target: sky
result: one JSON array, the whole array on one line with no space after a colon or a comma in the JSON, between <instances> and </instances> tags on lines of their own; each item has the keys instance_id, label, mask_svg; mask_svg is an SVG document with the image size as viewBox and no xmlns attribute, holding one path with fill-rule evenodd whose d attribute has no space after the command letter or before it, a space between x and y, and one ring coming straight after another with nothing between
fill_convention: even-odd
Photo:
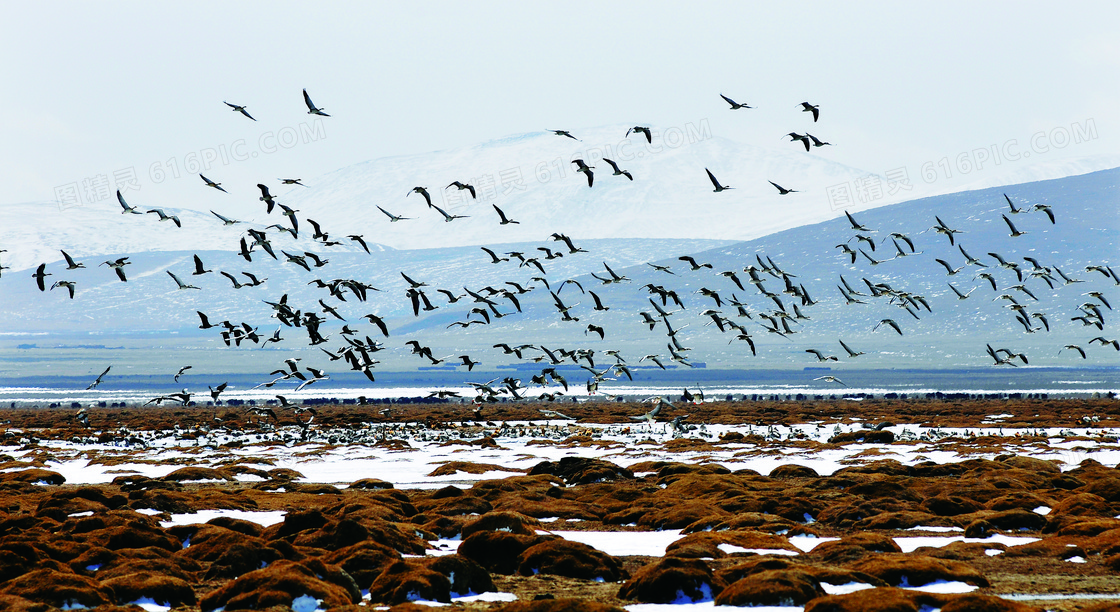
<instances>
[{"instance_id":1,"label":"sky","mask_svg":"<svg viewBox=\"0 0 1120 612\"><path fill-rule=\"evenodd\" d=\"M106 200L116 186L139 191L148 206L195 207L203 173L216 182L249 185L282 177L309 179L366 160L462 147L513 134L624 123L669 127L706 122L715 136L767 147L797 147L782 135L807 130L835 145L822 156L879 175L905 167L911 179L943 190L1043 161L1120 154L1120 122L1115 111L1120 95L1120 41L1112 30L1120 20L1120 4L1110 2L1036 3L741 2L566 2L331 2L98 2L9 3L0 30L0 77L8 94L0 99L0 204L73 198ZM331 118L309 116L300 95L304 87ZM820 105L821 119L813 125L799 109L804 100ZM232 111L222 101L246 105L256 123ZM731 111L720 93L756 108Z\"/></svg>"}]
</instances>

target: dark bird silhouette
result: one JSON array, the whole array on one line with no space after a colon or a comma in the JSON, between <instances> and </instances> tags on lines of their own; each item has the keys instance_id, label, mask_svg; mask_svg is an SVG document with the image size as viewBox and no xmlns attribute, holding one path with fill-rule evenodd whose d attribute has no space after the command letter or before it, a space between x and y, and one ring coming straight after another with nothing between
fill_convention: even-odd
<instances>
[{"instance_id":1,"label":"dark bird silhouette","mask_svg":"<svg viewBox=\"0 0 1120 612\"><path fill-rule=\"evenodd\" d=\"M623 175L632 181L633 177L631 173L625 170L621 170L615 162L607 158L603 158L603 161L607 162L613 169L613 176Z\"/></svg>"},{"instance_id":2,"label":"dark bird silhouette","mask_svg":"<svg viewBox=\"0 0 1120 612\"><path fill-rule=\"evenodd\" d=\"M80 268L85 268L84 264L76 262L74 259L63 250L60 250L64 258L67 263L67 270L74 270Z\"/></svg>"},{"instance_id":3,"label":"dark bird silhouette","mask_svg":"<svg viewBox=\"0 0 1120 612\"><path fill-rule=\"evenodd\" d=\"M118 201L123 209L121 214L143 214L138 208L128 205L122 195L119 189L118 191L117 189L116 194Z\"/></svg>"},{"instance_id":4,"label":"dark bird silhouette","mask_svg":"<svg viewBox=\"0 0 1120 612\"><path fill-rule=\"evenodd\" d=\"M1011 232L1010 237L1018 237L1026 234L1028 232L1023 232L1018 230L1009 218L1005 215L1001 215L1003 219L1008 226Z\"/></svg>"},{"instance_id":5,"label":"dark bird silhouette","mask_svg":"<svg viewBox=\"0 0 1120 612\"><path fill-rule=\"evenodd\" d=\"M772 185L778 190L780 195L785 195L791 193L797 192L797 190L783 188L783 187L771 181L767 181Z\"/></svg>"},{"instance_id":6,"label":"dark bird silhouette","mask_svg":"<svg viewBox=\"0 0 1120 612\"><path fill-rule=\"evenodd\" d=\"M1013 214L1017 214L1025 212L1022 208L1016 207L1007 195L1008 194L1003 194L1010 208L1010 212Z\"/></svg>"},{"instance_id":7,"label":"dark bird silhouette","mask_svg":"<svg viewBox=\"0 0 1120 612\"><path fill-rule=\"evenodd\" d=\"M432 208L432 203L430 195L426 188L421 186L415 186L406 196L410 195L413 193L417 193L421 194L424 198L428 206Z\"/></svg>"},{"instance_id":8,"label":"dark bird silhouette","mask_svg":"<svg viewBox=\"0 0 1120 612\"><path fill-rule=\"evenodd\" d=\"M575 137L566 130L550 130L556 135L561 136L565 136L575 140L579 141L579 139Z\"/></svg>"},{"instance_id":9,"label":"dark bird silhouette","mask_svg":"<svg viewBox=\"0 0 1120 612\"><path fill-rule=\"evenodd\" d=\"M748 109L753 108L745 104L740 104L736 102L728 97L720 93L721 98L723 98L726 102L730 104L730 109L733 110L744 109Z\"/></svg>"},{"instance_id":10,"label":"dark bird silhouette","mask_svg":"<svg viewBox=\"0 0 1120 612\"><path fill-rule=\"evenodd\" d=\"M73 299L75 295L75 287L76 283L72 281L61 280L55 282L50 289L52 290L58 287L64 287L68 289L70 299Z\"/></svg>"},{"instance_id":11,"label":"dark bird silhouette","mask_svg":"<svg viewBox=\"0 0 1120 612\"><path fill-rule=\"evenodd\" d=\"M472 185L463 183L459 181L454 181L444 189L454 186L461 190L468 190L472 198L473 199L477 199L475 187Z\"/></svg>"},{"instance_id":12,"label":"dark bird silhouette","mask_svg":"<svg viewBox=\"0 0 1120 612\"><path fill-rule=\"evenodd\" d=\"M812 112L814 123L819 119L819 105L813 105L808 102L801 102L802 112Z\"/></svg>"},{"instance_id":13,"label":"dark bird silhouette","mask_svg":"<svg viewBox=\"0 0 1120 612\"><path fill-rule=\"evenodd\" d=\"M322 111L325 109L316 107L310 98L306 90L307 89L303 89L303 95L304 101L309 110L308 109L308 114L313 114L326 117L331 116Z\"/></svg>"},{"instance_id":14,"label":"dark bird silhouette","mask_svg":"<svg viewBox=\"0 0 1120 612\"><path fill-rule=\"evenodd\" d=\"M626 136L628 137L632 132L636 133L640 133L644 134L647 140L647 143L652 143L652 136L651 129L648 127L636 126L627 130Z\"/></svg>"},{"instance_id":15,"label":"dark bird silhouette","mask_svg":"<svg viewBox=\"0 0 1120 612\"><path fill-rule=\"evenodd\" d=\"M725 186L721 185L714 175L709 169L705 168L705 170L710 180L714 187L714 192L718 193L719 192L733 188L729 186Z\"/></svg>"},{"instance_id":16,"label":"dark bird silhouette","mask_svg":"<svg viewBox=\"0 0 1120 612\"><path fill-rule=\"evenodd\" d=\"M500 219L500 225L515 224L519 224L520 222L515 220L509 219L505 214L500 208L493 204L492 205L495 210L499 215Z\"/></svg>"},{"instance_id":17,"label":"dark bird silhouette","mask_svg":"<svg viewBox=\"0 0 1120 612\"><path fill-rule=\"evenodd\" d=\"M240 105L232 104L226 101L223 101L226 105L230 107L233 111L238 112L250 119L256 121L256 119L249 114L246 109L246 106Z\"/></svg>"},{"instance_id":18,"label":"dark bird silhouette","mask_svg":"<svg viewBox=\"0 0 1120 612\"><path fill-rule=\"evenodd\" d=\"M570 162L577 165L577 171L585 174L587 178L589 187L593 186L593 174L591 171L594 167L589 166L581 159L576 159Z\"/></svg>"},{"instance_id":19,"label":"dark bird silhouette","mask_svg":"<svg viewBox=\"0 0 1120 612\"><path fill-rule=\"evenodd\" d=\"M259 200L265 202L267 206L266 214L270 214L274 207L275 201L272 195L271 195L267 186L263 184L257 184L257 186L260 190L262 194Z\"/></svg>"},{"instance_id":20,"label":"dark bird silhouette","mask_svg":"<svg viewBox=\"0 0 1120 612\"><path fill-rule=\"evenodd\" d=\"M210 180L202 174L198 174L206 184L208 186L216 189L220 191L228 193L225 189L221 187L221 183L217 183Z\"/></svg>"},{"instance_id":21,"label":"dark bird silhouette","mask_svg":"<svg viewBox=\"0 0 1120 612\"><path fill-rule=\"evenodd\" d=\"M194 265L195 269L192 275L200 275L213 272L212 270L204 269L203 263L197 254L193 255Z\"/></svg>"},{"instance_id":22,"label":"dark bird silhouette","mask_svg":"<svg viewBox=\"0 0 1120 612\"><path fill-rule=\"evenodd\" d=\"M152 209L145 212L150 213L157 213L160 222L169 220L173 221L176 226L180 228L182 227L181 223L178 217L174 215L168 215L164 213L161 209Z\"/></svg>"}]
</instances>

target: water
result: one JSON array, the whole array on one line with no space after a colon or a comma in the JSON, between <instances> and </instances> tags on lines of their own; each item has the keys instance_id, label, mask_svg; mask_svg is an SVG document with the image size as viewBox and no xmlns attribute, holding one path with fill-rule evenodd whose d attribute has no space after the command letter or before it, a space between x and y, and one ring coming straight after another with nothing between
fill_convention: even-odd
<instances>
[{"instance_id":1,"label":"water","mask_svg":"<svg viewBox=\"0 0 1120 612\"><path fill-rule=\"evenodd\" d=\"M831 370L824 368L749 370L670 368L633 367L634 382L625 379L601 382L599 391L633 400L653 396L679 397L686 388L693 394L703 393L706 399L770 399L812 399L876 397L922 398L934 393L1000 396L1088 397L1120 392L1120 367L1072 368L992 368L931 370L906 369ZM269 400L280 394L292 401L319 399L352 400L362 397L372 400L423 397L436 390L454 390L468 400L476 395L468 382L482 383L507 377L517 378L530 387L521 391L526 398L537 398L541 393L562 391L566 398L587 399L588 371L569 364L555 367L570 385L567 391L555 383L543 388L529 381L545 364L519 364L487 371L466 372L461 368L449 367L400 372L378 372L374 383L356 372L333 372L328 380L317 382L296 393L297 380L282 381L269 388L252 388L273 378L265 374L184 374L176 384L171 377L129 374L115 375L112 371L95 390L84 389L96 376L38 376L0 378L0 406L112 403L142 404L155 397L186 389L195 395L191 399L202 405L211 400L208 387L229 383L220 400ZM836 375L844 384L812 380L823 375Z\"/></svg>"}]
</instances>

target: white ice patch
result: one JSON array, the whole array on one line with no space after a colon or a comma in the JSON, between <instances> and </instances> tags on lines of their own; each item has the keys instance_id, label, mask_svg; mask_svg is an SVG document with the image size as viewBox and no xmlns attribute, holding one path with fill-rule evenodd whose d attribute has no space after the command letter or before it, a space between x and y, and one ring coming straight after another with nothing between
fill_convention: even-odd
<instances>
[{"instance_id":1,"label":"white ice patch","mask_svg":"<svg viewBox=\"0 0 1120 612\"><path fill-rule=\"evenodd\" d=\"M582 531L537 531L542 534L550 533L571 541L582 542L612 556L648 556L659 557L664 555L667 546L681 538L681 530L671 530L648 532L627 531L617 532Z\"/></svg>"},{"instance_id":2,"label":"white ice patch","mask_svg":"<svg viewBox=\"0 0 1120 612\"><path fill-rule=\"evenodd\" d=\"M152 599L147 597L142 597L130 603L138 606L149 612L168 612L171 608L171 606L158 603Z\"/></svg>"},{"instance_id":3,"label":"white ice patch","mask_svg":"<svg viewBox=\"0 0 1120 612\"><path fill-rule=\"evenodd\" d=\"M988 538L982 539L957 536L931 536L899 537L893 538L904 554L911 552L921 547L929 547L940 548L958 541L973 543L999 543L1008 546L1017 546L1031 543L1039 540L1040 538L1022 536L1018 537L999 534L994 534Z\"/></svg>"},{"instance_id":4,"label":"white ice patch","mask_svg":"<svg viewBox=\"0 0 1120 612\"><path fill-rule=\"evenodd\" d=\"M904 576L902 582L899 586L905 589L932 593L949 594L967 593L978 589L979 587L958 581L946 581L940 580L917 586L910 586Z\"/></svg>"},{"instance_id":5,"label":"white ice patch","mask_svg":"<svg viewBox=\"0 0 1120 612\"><path fill-rule=\"evenodd\" d=\"M322 609L318 606L322 601L306 594L294 599L291 606L293 612L317 612Z\"/></svg>"},{"instance_id":6,"label":"white ice patch","mask_svg":"<svg viewBox=\"0 0 1120 612\"><path fill-rule=\"evenodd\" d=\"M215 518L225 517L253 522L266 527L283 522L286 511L249 511L216 509L218 510L203 510L196 513L182 514L173 514L170 521L161 521L161 527L166 528L179 525L198 524L205 523Z\"/></svg>"},{"instance_id":7,"label":"white ice patch","mask_svg":"<svg viewBox=\"0 0 1120 612\"><path fill-rule=\"evenodd\" d=\"M876 588L872 585L864 583L853 582L841 585L833 585L822 581L819 586L829 595L841 595L872 588Z\"/></svg>"},{"instance_id":8,"label":"white ice patch","mask_svg":"<svg viewBox=\"0 0 1120 612\"><path fill-rule=\"evenodd\" d=\"M808 534L788 537L788 541L793 545L804 552L810 552L818 545L825 542L838 540L841 538L835 537L820 537L813 535Z\"/></svg>"}]
</instances>

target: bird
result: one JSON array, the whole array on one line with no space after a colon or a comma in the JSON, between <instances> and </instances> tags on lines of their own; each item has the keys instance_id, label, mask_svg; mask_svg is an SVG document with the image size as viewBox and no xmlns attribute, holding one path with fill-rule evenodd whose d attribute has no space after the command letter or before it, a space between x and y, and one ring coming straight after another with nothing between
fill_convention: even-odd
<instances>
[{"instance_id":1,"label":"bird","mask_svg":"<svg viewBox=\"0 0 1120 612\"><path fill-rule=\"evenodd\" d=\"M303 179L295 178L296 179L288 178L280 178L276 180L280 180L282 185L298 185L306 187L301 181Z\"/></svg>"},{"instance_id":2,"label":"bird","mask_svg":"<svg viewBox=\"0 0 1120 612\"><path fill-rule=\"evenodd\" d=\"M609 310L609 307L603 305L599 296L592 291L588 291L592 298L595 304L593 309L597 311L604 311Z\"/></svg>"},{"instance_id":3,"label":"bird","mask_svg":"<svg viewBox=\"0 0 1120 612\"><path fill-rule=\"evenodd\" d=\"M1036 204L1029 209L1032 211L1040 210L1045 212L1052 224L1056 224L1055 216L1051 207L1047 205L1043 204Z\"/></svg>"},{"instance_id":4,"label":"bird","mask_svg":"<svg viewBox=\"0 0 1120 612\"><path fill-rule=\"evenodd\" d=\"M622 175L626 176L629 180L633 180L632 174L628 171L622 170L618 167L617 163L607 158L603 158L603 161L607 162L613 169L613 176Z\"/></svg>"},{"instance_id":5,"label":"bird","mask_svg":"<svg viewBox=\"0 0 1120 612\"><path fill-rule=\"evenodd\" d=\"M85 268L84 264L78 263L69 255L63 250L60 250L64 258L67 263L67 270L72 270L80 268Z\"/></svg>"},{"instance_id":6,"label":"bird","mask_svg":"<svg viewBox=\"0 0 1120 612\"><path fill-rule=\"evenodd\" d=\"M118 201L123 209L121 214L143 214L138 208L128 205L122 195L119 189L118 191L117 189L116 194Z\"/></svg>"},{"instance_id":7,"label":"bird","mask_svg":"<svg viewBox=\"0 0 1120 612\"><path fill-rule=\"evenodd\" d=\"M879 327L883 325L887 325L894 329L900 336L904 334L901 329L897 323L892 319L886 318L888 319L883 319L874 327L872 331L876 331Z\"/></svg>"},{"instance_id":8,"label":"bird","mask_svg":"<svg viewBox=\"0 0 1120 612\"><path fill-rule=\"evenodd\" d=\"M934 261L940 264L945 267L947 271L947 275L951 276L955 275L967 266L962 266L954 268L946 261L936 257Z\"/></svg>"},{"instance_id":9,"label":"bird","mask_svg":"<svg viewBox=\"0 0 1120 612\"><path fill-rule=\"evenodd\" d=\"M178 285L178 289L182 290L189 289L200 289L199 287L183 283L174 273L167 269L166 272Z\"/></svg>"},{"instance_id":10,"label":"bird","mask_svg":"<svg viewBox=\"0 0 1120 612\"><path fill-rule=\"evenodd\" d=\"M169 220L173 221L176 226L180 228L182 227L181 223L178 217L174 215L169 215L165 214L163 210L159 209L152 209L145 212L150 213L156 213L159 217L159 221L165 221Z\"/></svg>"},{"instance_id":11,"label":"bird","mask_svg":"<svg viewBox=\"0 0 1120 612\"><path fill-rule=\"evenodd\" d=\"M86 388L87 391L95 388L101 384L105 375L107 375L110 370L112 366L110 365L90 384Z\"/></svg>"},{"instance_id":12,"label":"bird","mask_svg":"<svg viewBox=\"0 0 1120 612\"><path fill-rule=\"evenodd\" d=\"M714 192L718 193L733 188L729 186L725 186L721 185L714 175L709 169L705 168L705 170L710 180L714 187Z\"/></svg>"},{"instance_id":13,"label":"bird","mask_svg":"<svg viewBox=\"0 0 1120 612\"><path fill-rule=\"evenodd\" d=\"M975 287L971 288L968 292L963 294L954 286L950 283L947 284L957 296L959 300L967 299L970 294L976 289Z\"/></svg>"},{"instance_id":14,"label":"bird","mask_svg":"<svg viewBox=\"0 0 1120 612\"><path fill-rule=\"evenodd\" d=\"M472 371L474 366L479 364L481 362L474 361L467 355L461 355L457 357L462 361L463 365L468 366L468 371Z\"/></svg>"},{"instance_id":15,"label":"bird","mask_svg":"<svg viewBox=\"0 0 1120 612\"><path fill-rule=\"evenodd\" d=\"M213 272L210 270L204 269L203 262L196 253L193 257L194 262L195 270L191 275L200 275Z\"/></svg>"},{"instance_id":16,"label":"bird","mask_svg":"<svg viewBox=\"0 0 1120 612\"><path fill-rule=\"evenodd\" d=\"M124 257L114 260L106 261L99 265L107 265L115 271L119 279L123 282L127 282L127 279L123 270L123 266L132 263L128 261L129 257Z\"/></svg>"},{"instance_id":17,"label":"bird","mask_svg":"<svg viewBox=\"0 0 1120 612\"><path fill-rule=\"evenodd\" d=\"M593 324L588 324L588 325L584 332L585 335L590 332L593 333L597 333L601 339L605 339L605 331L603 327Z\"/></svg>"},{"instance_id":18,"label":"bird","mask_svg":"<svg viewBox=\"0 0 1120 612\"><path fill-rule=\"evenodd\" d=\"M221 183L217 183L210 180L202 174L198 174L206 184L208 186L216 189L223 192L228 193L225 189L221 187Z\"/></svg>"},{"instance_id":19,"label":"bird","mask_svg":"<svg viewBox=\"0 0 1120 612\"><path fill-rule=\"evenodd\" d=\"M193 366L188 365L180 368L174 376L174 381L179 383L179 377L185 373L187 369L192 369Z\"/></svg>"},{"instance_id":20,"label":"bird","mask_svg":"<svg viewBox=\"0 0 1120 612\"><path fill-rule=\"evenodd\" d=\"M1005 192L1004 196L1010 208L1010 212L1013 214L1023 213L1025 211L1023 209L1015 206Z\"/></svg>"},{"instance_id":21,"label":"bird","mask_svg":"<svg viewBox=\"0 0 1120 612\"><path fill-rule=\"evenodd\" d=\"M561 136L565 136L578 141L580 140L565 130L550 130L556 135Z\"/></svg>"},{"instance_id":22,"label":"bird","mask_svg":"<svg viewBox=\"0 0 1120 612\"><path fill-rule=\"evenodd\" d=\"M868 228L860 224L856 221L852 215L845 210L844 213L852 227L855 231L866 232L872 232L877 231Z\"/></svg>"},{"instance_id":23,"label":"bird","mask_svg":"<svg viewBox=\"0 0 1120 612\"><path fill-rule=\"evenodd\" d=\"M691 256L686 255L684 256L678 257L678 260L688 263L693 271L698 270L702 268L707 268L712 269L713 267L711 263L706 263L700 264Z\"/></svg>"},{"instance_id":24,"label":"bird","mask_svg":"<svg viewBox=\"0 0 1120 612\"><path fill-rule=\"evenodd\" d=\"M64 287L68 289L69 293L70 299L73 299L75 294L75 282L63 280L54 282L50 289L52 290L58 287Z\"/></svg>"},{"instance_id":25,"label":"bird","mask_svg":"<svg viewBox=\"0 0 1120 612\"><path fill-rule=\"evenodd\" d=\"M231 226L236 224L241 223L241 221L228 218L211 210L210 212L214 215L221 220L224 226Z\"/></svg>"},{"instance_id":26,"label":"bird","mask_svg":"<svg viewBox=\"0 0 1120 612\"><path fill-rule=\"evenodd\" d=\"M463 183L459 181L454 181L445 188L445 189L449 188L453 186L458 188L458 190L468 190L471 195L472 199L477 199L476 191L474 186L470 184Z\"/></svg>"},{"instance_id":27,"label":"bird","mask_svg":"<svg viewBox=\"0 0 1120 612\"><path fill-rule=\"evenodd\" d=\"M1023 232L1018 230L1009 218L1005 215L1001 215L1003 219L1009 227L1011 232L1010 237L1018 237L1026 234L1028 232Z\"/></svg>"},{"instance_id":28,"label":"bird","mask_svg":"<svg viewBox=\"0 0 1120 612\"><path fill-rule=\"evenodd\" d=\"M783 187L771 181L767 181L772 185L778 190L780 195L788 195L786 194L797 192L797 190L783 188Z\"/></svg>"},{"instance_id":29,"label":"bird","mask_svg":"<svg viewBox=\"0 0 1120 612\"><path fill-rule=\"evenodd\" d=\"M816 137L810 134L806 133L806 135L811 142L814 148L818 148L824 146L833 146L828 142L822 141Z\"/></svg>"},{"instance_id":30,"label":"bird","mask_svg":"<svg viewBox=\"0 0 1120 612\"><path fill-rule=\"evenodd\" d=\"M453 215L449 214L442 209L437 206L431 206L443 216L445 222L450 222L456 219L468 218L468 215Z\"/></svg>"},{"instance_id":31,"label":"bird","mask_svg":"<svg viewBox=\"0 0 1120 612\"><path fill-rule=\"evenodd\" d=\"M507 218L503 211L496 205L492 204L493 207L498 214L500 218L500 225L515 224L519 224L521 222Z\"/></svg>"},{"instance_id":32,"label":"bird","mask_svg":"<svg viewBox=\"0 0 1120 612\"><path fill-rule=\"evenodd\" d=\"M389 217L391 222L395 222L404 220L408 220L411 218L408 218L390 213L378 205L377 208L387 216Z\"/></svg>"},{"instance_id":33,"label":"bird","mask_svg":"<svg viewBox=\"0 0 1120 612\"><path fill-rule=\"evenodd\" d=\"M808 102L803 102L800 104L802 107L802 112L811 112L813 116L813 121L816 122L819 118L819 105L813 105Z\"/></svg>"},{"instance_id":34,"label":"bird","mask_svg":"<svg viewBox=\"0 0 1120 612\"><path fill-rule=\"evenodd\" d=\"M647 143L652 143L652 133L649 127L636 126L627 130L626 137L627 137L632 133L640 133L644 134L647 140Z\"/></svg>"},{"instance_id":35,"label":"bird","mask_svg":"<svg viewBox=\"0 0 1120 612\"><path fill-rule=\"evenodd\" d=\"M210 386L209 387L213 401L217 401L219 396L227 387L229 383L223 382L216 387Z\"/></svg>"},{"instance_id":36,"label":"bird","mask_svg":"<svg viewBox=\"0 0 1120 612\"><path fill-rule=\"evenodd\" d=\"M594 167L586 165L586 163L581 159L575 159L570 162L577 165L576 171L586 174L589 188L593 185L593 174L591 171Z\"/></svg>"},{"instance_id":37,"label":"bird","mask_svg":"<svg viewBox=\"0 0 1120 612\"><path fill-rule=\"evenodd\" d=\"M754 108L745 104L741 104L737 103L733 100L726 96L721 93L720 95L726 102L730 104L730 110L747 109Z\"/></svg>"},{"instance_id":38,"label":"bird","mask_svg":"<svg viewBox=\"0 0 1120 612\"><path fill-rule=\"evenodd\" d=\"M1059 350L1059 355L1062 350L1068 349L1073 350L1079 353L1082 359L1086 359L1087 357L1085 350L1081 347L1077 345L1064 345L1063 349Z\"/></svg>"},{"instance_id":39,"label":"bird","mask_svg":"<svg viewBox=\"0 0 1120 612\"><path fill-rule=\"evenodd\" d=\"M316 107L313 103L308 94L306 90L307 89L303 89L303 95L304 101L309 110L308 109L308 114L312 114L327 117L331 116L322 111L325 109Z\"/></svg>"},{"instance_id":40,"label":"bird","mask_svg":"<svg viewBox=\"0 0 1120 612\"><path fill-rule=\"evenodd\" d=\"M787 134L791 139L790 143L791 142L801 142L807 152L811 149L811 145L808 134L803 135L792 132Z\"/></svg>"},{"instance_id":41,"label":"bird","mask_svg":"<svg viewBox=\"0 0 1120 612\"><path fill-rule=\"evenodd\" d=\"M814 381L821 380L827 382L835 383L839 384L843 386L847 386L844 382L835 376L831 375L827 375L819 377L813 379Z\"/></svg>"},{"instance_id":42,"label":"bird","mask_svg":"<svg viewBox=\"0 0 1120 612\"><path fill-rule=\"evenodd\" d=\"M432 207L432 203L430 194L425 187L421 186L417 186L412 188L406 196L410 195L413 193L418 193L423 196L428 206L428 207Z\"/></svg>"},{"instance_id":43,"label":"bird","mask_svg":"<svg viewBox=\"0 0 1120 612\"><path fill-rule=\"evenodd\" d=\"M840 345L843 347L848 354L850 358L852 358L866 354L862 351L855 351L848 346L843 340L839 340Z\"/></svg>"},{"instance_id":44,"label":"bird","mask_svg":"<svg viewBox=\"0 0 1120 612\"><path fill-rule=\"evenodd\" d=\"M824 355L820 350L816 349L806 349L804 352L813 354L820 362L829 361L838 361L837 357L833 355Z\"/></svg>"},{"instance_id":45,"label":"bird","mask_svg":"<svg viewBox=\"0 0 1120 612\"><path fill-rule=\"evenodd\" d=\"M259 200L265 202L267 206L266 214L271 214L275 204L274 197L271 195L267 186L263 184L256 184L262 194Z\"/></svg>"},{"instance_id":46,"label":"bird","mask_svg":"<svg viewBox=\"0 0 1120 612\"><path fill-rule=\"evenodd\" d=\"M228 106L231 107L232 111L239 112L251 120L258 121L248 113L246 109L246 106L233 104L226 101L222 101Z\"/></svg>"}]
</instances>

